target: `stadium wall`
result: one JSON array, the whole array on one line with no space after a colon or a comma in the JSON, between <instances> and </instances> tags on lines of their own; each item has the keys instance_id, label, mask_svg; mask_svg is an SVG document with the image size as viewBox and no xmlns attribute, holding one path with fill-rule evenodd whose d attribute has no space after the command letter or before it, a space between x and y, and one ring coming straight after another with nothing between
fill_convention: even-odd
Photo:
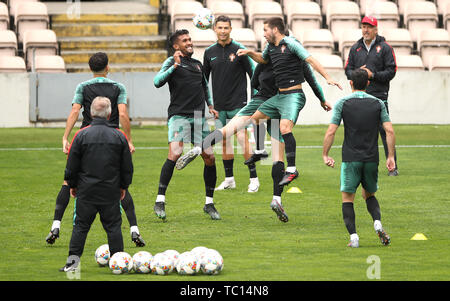
<instances>
[{"instance_id":1,"label":"stadium wall","mask_svg":"<svg viewBox=\"0 0 450 301\"><path fill-rule=\"evenodd\" d=\"M39 74L31 73L5 73L0 75L0 106L0 127L28 127L35 126L37 122L44 122L65 121L70 111L70 104L77 84L93 77L88 73L71 73L61 74L43 73ZM392 121L398 124L450 124L450 109L449 88L450 72L404 71L399 71L391 84L389 100L389 108ZM169 101L169 91L167 85L157 90L153 84L154 72L140 72L138 73L119 73L111 74L110 78L123 83L126 87L128 92L130 117L135 121L146 120L166 120ZM319 104L317 99L308 85L304 83L304 89L307 100L306 104L299 117L298 124L328 124L332 114L324 112ZM316 76L323 89L328 101L332 104L352 91L343 72L330 73L344 87L343 92L336 87L328 86L322 76Z\"/></svg>"}]
</instances>

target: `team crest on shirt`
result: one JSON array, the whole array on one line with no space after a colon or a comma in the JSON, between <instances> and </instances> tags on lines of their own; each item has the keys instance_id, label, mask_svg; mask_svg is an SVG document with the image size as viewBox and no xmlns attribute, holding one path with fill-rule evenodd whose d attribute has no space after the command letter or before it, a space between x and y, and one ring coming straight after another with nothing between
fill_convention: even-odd
<instances>
[{"instance_id":1,"label":"team crest on shirt","mask_svg":"<svg viewBox=\"0 0 450 301\"><path fill-rule=\"evenodd\" d=\"M376 48L377 53L379 53L381 51L381 47L379 44Z\"/></svg>"},{"instance_id":2,"label":"team crest on shirt","mask_svg":"<svg viewBox=\"0 0 450 301\"><path fill-rule=\"evenodd\" d=\"M285 53L284 52L286 49L286 45L282 45L281 48L281 53Z\"/></svg>"},{"instance_id":3,"label":"team crest on shirt","mask_svg":"<svg viewBox=\"0 0 450 301\"><path fill-rule=\"evenodd\" d=\"M229 56L230 61L233 62L235 60L236 56L234 53L231 53Z\"/></svg>"}]
</instances>

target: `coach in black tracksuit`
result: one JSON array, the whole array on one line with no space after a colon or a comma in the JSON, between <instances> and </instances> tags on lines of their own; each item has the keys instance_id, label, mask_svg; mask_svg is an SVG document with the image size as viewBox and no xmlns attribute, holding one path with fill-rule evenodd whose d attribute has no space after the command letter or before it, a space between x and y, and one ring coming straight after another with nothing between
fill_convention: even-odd
<instances>
[{"instance_id":1,"label":"coach in black tracksuit","mask_svg":"<svg viewBox=\"0 0 450 301\"><path fill-rule=\"evenodd\" d=\"M124 133L108 124L108 120L111 114L111 105L109 99L102 97L98 97L92 102L91 111L93 119L90 125L79 130L74 137L69 152L65 173L65 179L70 186L72 195L77 198L74 213L74 225L69 250L69 256L74 255L81 257L87 235L98 211L103 226L106 232L111 255L124 249L123 240L121 230L120 200L124 197L125 191L132 182L133 166L128 142Z\"/></svg>"},{"instance_id":2,"label":"coach in black tracksuit","mask_svg":"<svg viewBox=\"0 0 450 301\"><path fill-rule=\"evenodd\" d=\"M365 92L380 99L384 102L387 112L389 112L388 105L388 97L390 82L395 76L397 69L394 50L386 41L384 37L378 35L377 25L377 21L375 17L365 16L362 21L362 33L363 37L354 44L350 50L347 62L346 61L345 72L348 79L351 80L351 76L353 71L360 68L364 69L368 72L370 83ZM383 128L380 126L380 134L384 147L386 159L388 155L388 151L386 139L386 134ZM397 158L395 153L396 170L389 172L390 176L398 176L397 163Z\"/></svg>"}]
</instances>

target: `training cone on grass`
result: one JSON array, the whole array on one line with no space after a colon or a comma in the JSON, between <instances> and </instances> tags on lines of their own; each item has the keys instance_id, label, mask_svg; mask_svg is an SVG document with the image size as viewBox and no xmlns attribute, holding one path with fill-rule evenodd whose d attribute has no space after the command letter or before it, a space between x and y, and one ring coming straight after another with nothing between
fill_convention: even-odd
<instances>
[{"instance_id":1,"label":"training cone on grass","mask_svg":"<svg viewBox=\"0 0 450 301\"><path fill-rule=\"evenodd\" d=\"M292 187L288 189L287 193L302 193L302 191L297 187Z\"/></svg>"},{"instance_id":2,"label":"training cone on grass","mask_svg":"<svg viewBox=\"0 0 450 301\"><path fill-rule=\"evenodd\" d=\"M416 233L411 239L412 240L427 240L427 238L424 234L420 233Z\"/></svg>"}]
</instances>

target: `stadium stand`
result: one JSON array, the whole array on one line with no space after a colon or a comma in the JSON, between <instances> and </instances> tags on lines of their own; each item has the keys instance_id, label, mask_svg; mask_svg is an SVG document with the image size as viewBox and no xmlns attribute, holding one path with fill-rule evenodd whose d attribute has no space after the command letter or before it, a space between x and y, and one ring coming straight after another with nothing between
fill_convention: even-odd
<instances>
[{"instance_id":1,"label":"stadium stand","mask_svg":"<svg viewBox=\"0 0 450 301\"><path fill-rule=\"evenodd\" d=\"M34 30L27 30L24 35L23 40L23 51L26 64L28 70L33 69L34 65L34 58L40 55L56 55L58 52L58 44L56 36L54 30L44 29L36 29Z\"/></svg>"},{"instance_id":2,"label":"stadium stand","mask_svg":"<svg viewBox=\"0 0 450 301\"><path fill-rule=\"evenodd\" d=\"M290 1L285 0L283 8L284 9L284 13L287 17L287 22L288 26L292 31L295 37L301 41L303 40L303 34L305 30L314 29L320 29L322 25L322 17L320 8L319 4L315 2L299 1L298 0Z\"/></svg>"},{"instance_id":3,"label":"stadium stand","mask_svg":"<svg viewBox=\"0 0 450 301\"><path fill-rule=\"evenodd\" d=\"M242 4L236 1L222 1L224 0L216 1L212 1L210 0L208 6L213 12L215 17L221 15L225 15L231 18L232 25L233 29L245 27L245 16Z\"/></svg>"},{"instance_id":4,"label":"stadium stand","mask_svg":"<svg viewBox=\"0 0 450 301\"><path fill-rule=\"evenodd\" d=\"M450 2L446 4L443 15L443 21L445 29L450 31Z\"/></svg>"},{"instance_id":5,"label":"stadium stand","mask_svg":"<svg viewBox=\"0 0 450 301\"><path fill-rule=\"evenodd\" d=\"M394 28L398 28L398 26L400 21L400 17L397 6L394 2L384 1L379 2L374 2L371 6L367 8L367 15L376 16L378 23L378 28L381 29Z\"/></svg>"},{"instance_id":6,"label":"stadium stand","mask_svg":"<svg viewBox=\"0 0 450 301\"><path fill-rule=\"evenodd\" d=\"M434 29L426 29L421 31L418 39L417 46L418 49L424 64L427 68L431 62L431 58L436 55L448 55L450 51L450 42L449 33L445 29L439 28Z\"/></svg>"},{"instance_id":7,"label":"stadium stand","mask_svg":"<svg viewBox=\"0 0 450 301\"><path fill-rule=\"evenodd\" d=\"M334 49L334 45L333 36L331 32L327 29L313 29L311 30L306 30L303 34L303 45L307 51L314 55L318 53L323 54L332 54Z\"/></svg>"},{"instance_id":8,"label":"stadium stand","mask_svg":"<svg viewBox=\"0 0 450 301\"><path fill-rule=\"evenodd\" d=\"M14 21L19 43L23 41L24 34L27 30L40 29L47 29L49 26L49 18L46 5L40 2L25 2L17 4L14 17Z\"/></svg>"},{"instance_id":9,"label":"stadium stand","mask_svg":"<svg viewBox=\"0 0 450 301\"><path fill-rule=\"evenodd\" d=\"M381 35L385 37L386 41L393 47L396 54L403 55L410 55L414 48L413 42L410 34L408 30L403 28L392 28L390 29L386 29L382 31Z\"/></svg>"},{"instance_id":10,"label":"stadium stand","mask_svg":"<svg viewBox=\"0 0 450 301\"><path fill-rule=\"evenodd\" d=\"M9 28L9 13L8 8L6 4L2 2L0 2L0 30L5 30Z\"/></svg>"},{"instance_id":11,"label":"stadium stand","mask_svg":"<svg viewBox=\"0 0 450 301\"><path fill-rule=\"evenodd\" d=\"M16 34L13 31L9 30L0 30L0 56L16 56L18 52L18 47Z\"/></svg>"},{"instance_id":12,"label":"stadium stand","mask_svg":"<svg viewBox=\"0 0 450 301\"><path fill-rule=\"evenodd\" d=\"M361 30L359 29L348 29L343 31L341 37L339 41L339 51L344 62L346 62L348 57L349 52L354 43L361 38Z\"/></svg>"},{"instance_id":13,"label":"stadium stand","mask_svg":"<svg viewBox=\"0 0 450 301\"><path fill-rule=\"evenodd\" d=\"M193 24L192 19L195 15L195 12L203 8L203 6L200 2L194 1L183 1L179 2L174 2L171 17L172 27L172 31L179 29L186 29L190 30L194 28Z\"/></svg>"},{"instance_id":14,"label":"stadium stand","mask_svg":"<svg viewBox=\"0 0 450 301\"><path fill-rule=\"evenodd\" d=\"M360 27L361 20L359 7L355 2L347 1L342 1L340 2L333 2L328 5L326 16L326 22L330 31L332 32L335 42L339 41L342 31L346 29L356 29Z\"/></svg>"},{"instance_id":15,"label":"stadium stand","mask_svg":"<svg viewBox=\"0 0 450 301\"><path fill-rule=\"evenodd\" d=\"M423 62L420 56L416 55L396 55L396 61L398 70L405 71L420 71L424 70L424 67Z\"/></svg>"},{"instance_id":16,"label":"stadium stand","mask_svg":"<svg viewBox=\"0 0 450 301\"><path fill-rule=\"evenodd\" d=\"M252 2L250 5L249 10L248 20L251 28L254 30L256 35L259 39L263 37L264 20L271 17L279 17L284 18L281 6L278 2L270 1L264 3L264 5L260 5L260 4L256 2Z\"/></svg>"},{"instance_id":17,"label":"stadium stand","mask_svg":"<svg viewBox=\"0 0 450 301\"><path fill-rule=\"evenodd\" d=\"M25 72L27 71L24 60L22 57L16 56L0 56L0 72L4 73L15 72Z\"/></svg>"},{"instance_id":18,"label":"stadium stand","mask_svg":"<svg viewBox=\"0 0 450 301\"><path fill-rule=\"evenodd\" d=\"M190 34L194 47L194 53L192 57L199 60L199 61L203 63L203 56L205 49L215 43L217 39L215 32L211 29L205 30L201 30L196 28L192 28L194 29L190 30Z\"/></svg>"},{"instance_id":19,"label":"stadium stand","mask_svg":"<svg viewBox=\"0 0 450 301\"><path fill-rule=\"evenodd\" d=\"M343 67L344 68L342 59L338 55L326 54L314 54L314 56L322 65L328 72L343 71Z\"/></svg>"},{"instance_id":20,"label":"stadium stand","mask_svg":"<svg viewBox=\"0 0 450 301\"><path fill-rule=\"evenodd\" d=\"M246 47L247 48L256 51L258 50L258 42L256 38L256 36L253 30L249 28L238 28L234 29L234 27L231 33L231 38L232 38L240 43Z\"/></svg>"},{"instance_id":21,"label":"stadium stand","mask_svg":"<svg viewBox=\"0 0 450 301\"><path fill-rule=\"evenodd\" d=\"M375 2L372 0L359 0L357 1L360 8L360 12L362 16L367 15L371 15L372 7L372 5L375 3L386 2L389 0L376 0L376 2Z\"/></svg>"},{"instance_id":22,"label":"stadium stand","mask_svg":"<svg viewBox=\"0 0 450 301\"><path fill-rule=\"evenodd\" d=\"M430 71L443 71L450 72L450 55L436 55L438 56L433 56L430 63L429 68Z\"/></svg>"},{"instance_id":23,"label":"stadium stand","mask_svg":"<svg viewBox=\"0 0 450 301\"><path fill-rule=\"evenodd\" d=\"M273 0L242 0L242 1L244 7L244 11L247 16L249 16L249 10L252 3L261 2L273 2ZM264 4L259 4L262 5Z\"/></svg>"},{"instance_id":24,"label":"stadium stand","mask_svg":"<svg viewBox=\"0 0 450 301\"><path fill-rule=\"evenodd\" d=\"M438 24L438 18L436 6L433 2L423 1L414 1L406 3L404 15L404 24L410 32L413 41L416 42L421 30L429 28L436 28Z\"/></svg>"},{"instance_id":25,"label":"stadium stand","mask_svg":"<svg viewBox=\"0 0 450 301\"><path fill-rule=\"evenodd\" d=\"M40 55L35 57L35 72L48 73L65 73L66 71L65 65L64 61L62 57L57 55Z\"/></svg>"},{"instance_id":26,"label":"stadium stand","mask_svg":"<svg viewBox=\"0 0 450 301\"><path fill-rule=\"evenodd\" d=\"M438 13L440 16L444 15L446 8L446 7L450 2L450 0L436 0L435 3L437 7Z\"/></svg>"},{"instance_id":27,"label":"stadium stand","mask_svg":"<svg viewBox=\"0 0 450 301\"><path fill-rule=\"evenodd\" d=\"M10 14L11 16L15 16L17 7L19 5L26 2L38 2L38 0L9 0L9 8Z\"/></svg>"}]
</instances>

